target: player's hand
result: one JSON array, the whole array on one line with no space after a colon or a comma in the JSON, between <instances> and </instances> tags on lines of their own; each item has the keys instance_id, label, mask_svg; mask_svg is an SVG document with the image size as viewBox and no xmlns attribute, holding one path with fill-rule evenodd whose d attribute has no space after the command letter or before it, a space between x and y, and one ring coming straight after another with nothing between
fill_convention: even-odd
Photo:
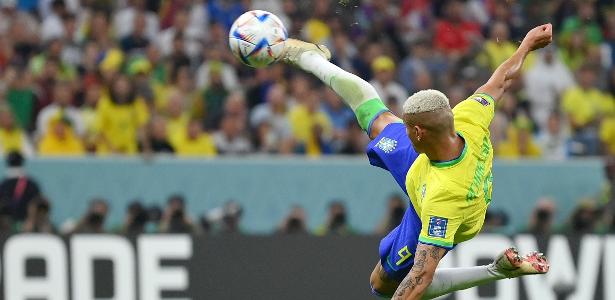
<instances>
[{"instance_id":1,"label":"player's hand","mask_svg":"<svg viewBox=\"0 0 615 300\"><path fill-rule=\"evenodd\" d=\"M523 45L527 46L530 51L542 48L548 45L552 42L553 38L552 24L548 24L544 24L534 28L528 32L522 42L522 46Z\"/></svg>"}]
</instances>

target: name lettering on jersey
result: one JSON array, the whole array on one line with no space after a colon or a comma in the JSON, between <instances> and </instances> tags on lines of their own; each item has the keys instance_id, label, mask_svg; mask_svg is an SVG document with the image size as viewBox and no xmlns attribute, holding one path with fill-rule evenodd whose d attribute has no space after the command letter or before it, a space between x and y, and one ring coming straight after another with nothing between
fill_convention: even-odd
<instances>
[{"instance_id":1,"label":"name lettering on jersey","mask_svg":"<svg viewBox=\"0 0 615 300\"><path fill-rule=\"evenodd\" d=\"M490 153L491 149L489 138L485 136L482 144L478 162L475 171L472 182L465 200L473 200L479 196L479 192L484 186L486 165L486 161ZM489 177L487 175L487 180Z\"/></svg>"},{"instance_id":2,"label":"name lettering on jersey","mask_svg":"<svg viewBox=\"0 0 615 300\"><path fill-rule=\"evenodd\" d=\"M488 100L481 96L477 96L473 97L474 100L478 102L484 106L486 106L490 105L490 102Z\"/></svg>"},{"instance_id":3,"label":"name lettering on jersey","mask_svg":"<svg viewBox=\"0 0 615 300\"><path fill-rule=\"evenodd\" d=\"M428 236L439 238L445 238L446 234L448 219L443 217L431 216L429 220L428 232Z\"/></svg>"},{"instance_id":4,"label":"name lettering on jersey","mask_svg":"<svg viewBox=\"0 0 615 300\"><path fill-rule=\"evenodd\" d=\"M387 137L383 137L376 145L376 147L377 147L387 154L392 153L396 148L398 142L397 141Z\"/></svg>"}]
</instances>

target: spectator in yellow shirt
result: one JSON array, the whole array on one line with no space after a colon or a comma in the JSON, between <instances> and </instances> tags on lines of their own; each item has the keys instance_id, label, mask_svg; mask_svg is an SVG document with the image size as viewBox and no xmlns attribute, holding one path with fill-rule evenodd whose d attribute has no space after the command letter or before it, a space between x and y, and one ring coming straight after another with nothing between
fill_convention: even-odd
<instances>
[{"instance_id":1,"label":"spectator in yellow shirt","mask_svg":"<svg viewBox=\"0 0 615 300\"><path fill-rule=\"evenodd\" d=\"M496 152L499 157L506 158L538 158L541 154L541 150L534 141L531 130L532 126L530 120L525 116L519 116L508 129L507 138L499 144Z\"/></svg>"},{"instance_id":2,"label":"spectator in yellow shirt","mask_svg":"<svg viewBox=\"0 0 615 300\"><path fill-rule=\"evenodd\" d=\"M314 156L330 152L330 148L329 144L332 134L332 125L328 116L320 110L320 101L318 92L313 92L305 98L304 102L298 105L290 111L289 118L292 134L294 138L304 149L300 149L300 152L305 152L307 155Z\"/></svg>"},{"instance_id":3,"label":"spectator in yellow shirt","mask_svg":"<svg viewBox=\"0 0 615 300\"><path fill-rule=\"evenodd\" d=\"M483 52L478 57L478 62L482 65L487 67L492 71L493 71L506 60L513 55L518 46L509 40L510 35L508 25L503 22L496 22L491 28L489 39L483 44ZM530 52L523 67L524 71L528 69L533 65L534 55Z\"/></svg>"},{"instance_id":4,"label":"spectator in yellow shirt","mask_svg":"<svg viewBox=\"0 0 615 300\"><path fill-rule=\"evenodd\" d=\"M615 155L615 114L612 113L609 117L606 118L602 121L599 134L601 140L604 145L605 150L606 154L611 155Z\"/></svg>"},{"instance_id":5,"label":"spectator in yellow shirt","mask_svg":"<svg viewBox=\"0 0 615 300\"><path fill-rule=\"evenodd\" d=\"M570 154L574 156L599 155L599 149L598 124L602 116L614 110L613 105L613 99L607 94L595 87L596 78L597 76L595 71L592 66L585 65L578 70L578 81L579 85L566 91L563 96L562 105L563 110L568 116L572 134L570 146Z\"/></svg>"},{"instance_id":6,"label":"spectator in yellow shirt","mask_svg":"<svg viewBox=\"0 0 615 300\"><path fill-rule=\"evenodd\" d=\"M595 125L601 115L612 109L612 98L594 86L597 78L596 73L591 66L585 65L578 70L578 81L579 85L567 90L563 95L562 105L564 111L568 114L572 129L580 129L584 127Z\"/></svg>"},{"instance_id":7,"label":"spectator in yellow shirt","mask_svg":"<svg viewBox=\"0 0 615 300\"><path fill-rule=\"evenodd\" d=\"M182 137L185 133L187 129L190 120L190 116L188 112L184 109L186 100L185 95L178 90L174 90L169 94L169 98L167 104L167 134L172 144L178 139Z\"/></svg>"},{"instance_id":8,"label":"spectator in yellow shirt","mask_svg":"<svg viewBox=\"0 0 615 300\"><path fill-rule=\"evenodd\" d=\"M186 131L177 139L175 139L173 145L178 156L191 156L195 157L206 156L211 157L217 154L215 144L211 136L203 131L202 125L200 121L196 119L190 120Z\"/></svg>"},{"instance_id":9,"label":"spectator in yellow shirt","mask_svg":"<svg viewBox=\"0 0 615 300\"><path fill-rule=\"evenodd\" d=\"M38 145L38 151L40 155L80 155L84 154L84 147L82 142L78 136L75 133L72 127L70 120L61 114L59 114L52 118L49 123L49 130L45 131Z\"/></svg>"},{"instance_id":10,"label":"spectator in yellow shirt","mask_svg":"<svg viewBox=\"0 0 615 300\"><path fill-rule=\"evenodd\" d=\"M143 99L136 97L134 89L130 81L126 76L120 75L113 81L111 91L108 96L103 95L97 105L95 129L98 137L97 141L97 153L102 154L114 153L119 154L133 154L137 153L138 147L138 140L144 139L144 127L147 123L149 118L149 113L146 105Z\"/></svg>"},{"instance_id":11,"label":"spectator in yellow shirt","mask_svg":"<svg viewBox=\"0 0 615 300\"><path fill-rule=\"evenodd\" d=\"M7 153L15 151L21 153L27 157L34 155L34 150L26 134L15 122L13 114L5 105L0 108L0 153Z\"/></svg>"}]
</instances>

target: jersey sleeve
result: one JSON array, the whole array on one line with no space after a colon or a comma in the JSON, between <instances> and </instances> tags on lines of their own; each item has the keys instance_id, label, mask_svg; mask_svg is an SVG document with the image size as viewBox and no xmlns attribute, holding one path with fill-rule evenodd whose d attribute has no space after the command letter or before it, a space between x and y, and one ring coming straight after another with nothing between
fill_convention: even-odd
<instances>
[{"instance_id":1,"label":"jersey sleeve","mask_svg":"<svg viewBox=\"0 0 615 300\"><path fill-rule=\"evenodd\" d=\"M471 96L457 105L453 110L456 123L460 122L475 125L487 130L495 114L495 100L490 96L483 93L478 93Z\"/></svg>"},{"instance_id":2,"label":"jersey sleeve","mask_svg":"<svg viewBox=\"0 0 615 300\"><path fill-rule=\"evenodd\" d=\"M424 244L436 246L450 250L455 246L454 242L456 233L463 221L463 210L455 206L452 198L443 191L434 196L424 200L421 210L421 219L422 227L418 241Z\"/></svg>"},{"instance_id":3,"label":"jersey sleeve","mask_svg":"<svg viewBox=\"0 0 615 300\"><path fill-rule=\"evenodd\" d=\"M392 123L385 127L385 129L373 140L369 144L366 151L370 164L389 171L403 191L407 194L406 187L406 177L410 167L419 155L413 146L406 132L404 123Z\"/></svg>"}]
</instances>

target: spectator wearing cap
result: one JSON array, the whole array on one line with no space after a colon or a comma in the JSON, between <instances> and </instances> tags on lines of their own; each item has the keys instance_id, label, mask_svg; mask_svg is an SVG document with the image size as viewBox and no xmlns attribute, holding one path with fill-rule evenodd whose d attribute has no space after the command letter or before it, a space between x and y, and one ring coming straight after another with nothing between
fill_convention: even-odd
<instances>
[{"instance_id":1,"label":"spectator wearing cap","mask_svg":"<svg viewBox=\"0 0 615 300\"><path fill-rule=\"evenodd\" d=\"M26 218L30 202L41 194L39 186L35 179L29 176L24 168L24 157L18 152L10 152L6 157L6 163L7 167L5 177L0 184L0 206L8 211L14 221L22 221Z\"/></svg>"},{"instance_id":2,"label":"spectator wearing cap","mask_svg":"<svg viewBox=\"0 0 615 300\"><path fill-rule=\"evenodd\" d=\"M16 124L12 112L5 106L0 106L0 153L8 153L15 151L22 153L25 157L30 157L34 155L34 149L27 135L27 133Z\"/></svg>"},{"instance_id":3,"label":"spectator wearing cap","mask_svg":"<svg viewBox=\"0 0 615 300\"><path fill-rule=\"evenodd\" d=\"M394 102L401 106L406 101L408 94L402 85L394 81L396 68L393 59L387 56L378 56L373 61L371 65L374 79L369 82L376 90L382 101L387 102L393 101Z\"/></svg>"},{"instance_id":4,"label":"spectator wearing cap","mask_svg":"<svg viewBox=\"0 0 615 300\"><path fill-rule=\"evenodd\" d=\"M534 141L532 135L532 125L528 117L520 114L512 123L512 126L508 127L507 139L500 143L496 151L499 156L505 158L536 158L541 155L541 151Z\"/></svg>"},{"instance_id":5,"label":"spectator wearing cap","mask_svg":"<svg viewBox=\"0 0 615 300\"><path fill-rule=\"evenodd\" d=\"M173 140L173 147L175 150L176 154L182 157L212 157L218 154L216 148L213 138L203 130L200 120L192 119L189 122L185 131Z\"/></svg>"},{"instance_id":6,"label":"spectator wearing cap","mask_svg":"<svg viewBox=\"0 0 615 300\"><path fill-rule=\"evenodd\" d=\"M57 155L66 156L70 155L73 156L83 155L85 151L82 140L76 135L73 129L71 121L60 112L49 121L49 127L40 139L38 146L38 154L44 156L53 156Z\"/></svg>"}]
</instances>

